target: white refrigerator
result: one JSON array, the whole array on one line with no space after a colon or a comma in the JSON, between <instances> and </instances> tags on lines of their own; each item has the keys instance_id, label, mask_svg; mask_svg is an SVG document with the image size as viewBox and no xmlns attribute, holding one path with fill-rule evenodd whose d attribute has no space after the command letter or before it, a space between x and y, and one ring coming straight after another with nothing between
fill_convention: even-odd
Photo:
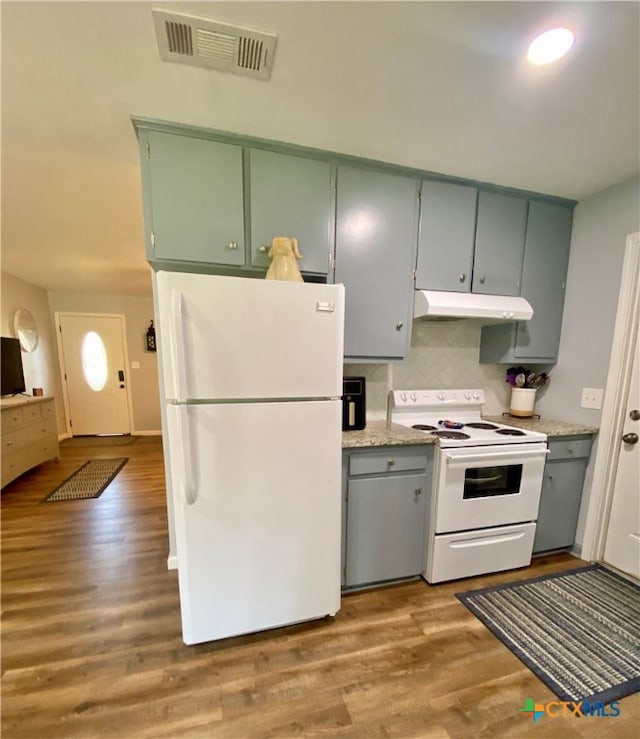
<instances>
[{"instance_id":1,"label":"white refrigerator","mask_svg":"<svg viewBox=\"0 0 640 739\"><path fill-rule=\"evenodd\" d=\"M166 471L173 502L183 637L188 645L336 614L340 607L341 517L341 412L344 306L344 286L285 282L160 271L156 276L159 362L165 406L165 446L170 458Z\"/></svg>"}]
</instances>

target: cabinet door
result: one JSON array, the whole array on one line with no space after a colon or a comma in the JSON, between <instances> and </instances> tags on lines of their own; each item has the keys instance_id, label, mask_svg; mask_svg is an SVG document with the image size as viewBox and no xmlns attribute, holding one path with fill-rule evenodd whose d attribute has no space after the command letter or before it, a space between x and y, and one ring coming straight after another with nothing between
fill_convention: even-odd
<instances>
[{"instance_id":1,"label":"cabinet door","mask_svg":"<svg viewBox=\"0 0 640 739\"><path fill-rule=\"evenodd\" d=\"M402 359L408 349L413 309L413 273L417 243L418 221L418 182L406 177L344 166L339 168L338 175L335 282L345 284L345 356L351 359Z\"/></svg>"},{"instance_id":2,"label":"cabinet door","mask_svg":"<svg viewBox=\"0 0 640 739\"><path fill-rule=\"evenodd\" d=\"M274 237L281 236L296 237L302 256L298 266L304 272L327 274L333 251L333 222L334 200L331 184L331 165L327 162L253 149L250 155L251 265L265 268L269 266L268 252Z\"/></svg>"},{"instance_id":3,"label":"cabinet door","mask_svg":"<svg viewBox=\"0 0 640 739\"><path fill-rule=\"evenodd\" d=\"M580 506L587 460L560 460L546 463L533 550L535 552L571 547L574 542Z\"/></svg>"},{"instance_id":4,"label":"cabinet door","mask_svg":"<svg viewBox=\"0 0 640 739\"><path fill-rule=\"evenodd\" d=\"M468 292L471 288L471 281L476 223L477 191L474 187L439 182L423 181L421 190L420 221L416 281L416 289L423 289Z\"/></svg>"},{"instance_id":5,"label":"cabinet door","mask_svg":"<svg viewBox=\"0 0 640 739\"><path fill-rule=\"evenodd\" d=\"M424 544L426 520L426 505L425 474L419 475L395 476L350 480L347 507L346 580L348 586L412 576L420 574L424 568Z\"/></svg>"},{"instance_id":6,"label":"cabinet door","mask_svg":"<svg viewBox=\"0 0 640 739\"><path fill-rule=\"evenodd\" d=\"M527 201L521 198L493 193L479 192L472 291L477 293L520 296L520 282L522 269L527 208Z\"/></svg>"},{"instance_id":7,"label":"cabinet door","mask_svg":"<svg viewBox=\"0 0 640 739\"><path fill-rule=\"evenodd\" d=\"M149 150L148 173L149 204L154 241L151 258L240 266L245 264L244 242L242 149L236 146L177 134L148 131Z\"/></svg>"},{"instance_id":8,"label":"cabinet door","mask_svg":"<svg viewBox=\"0 0 640 739\"><path fill-rule=\"evenodd\" d=\"M522 294L531 304L534 310L533 318L529 322L517 324L515 359L548 359L552 361L557 357L562 323L566 276L568 265L572 217L572 210L558 205L532 201L529 205L522 278Z\"/></svg>"}]
</instances>

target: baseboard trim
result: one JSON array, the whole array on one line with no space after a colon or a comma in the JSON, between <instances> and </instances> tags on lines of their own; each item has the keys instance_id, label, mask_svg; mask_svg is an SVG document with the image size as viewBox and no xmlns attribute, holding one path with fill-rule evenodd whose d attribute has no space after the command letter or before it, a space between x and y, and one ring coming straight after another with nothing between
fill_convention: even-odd
<instances>
[{"instance_id":1,"label":"baseboard trim","mask_svg":"<svg viewBox=\"0 0 640 739\"><path fill-rule=\"evenodd\" d=\"M167 569L170 570L174 570L178 569L178 563L177 556L175 555L170 555L167 560Z\"/></svg>"},{"instance_id":2,"label":"baseboard trim","mask_svg":"<svg viewBox=\"0 0 640 739\"><path fill-rule=\"evenodd\" d=\"M72 438L72 435L69 433L64 433L62 434L58 434L58 440L59 442L66 439L71 438Z\"/></svg>"},{"instance_id":3,"label":"baseboard trim","mask_svg":"<svg viewBox=\"0 0 640 739\"><path fill-rule=\"evenodd\" d=\"M137 431L131 431L131 435L136 436L159 436L163 435L161 430Z\"/></svg>"}]
</instances>

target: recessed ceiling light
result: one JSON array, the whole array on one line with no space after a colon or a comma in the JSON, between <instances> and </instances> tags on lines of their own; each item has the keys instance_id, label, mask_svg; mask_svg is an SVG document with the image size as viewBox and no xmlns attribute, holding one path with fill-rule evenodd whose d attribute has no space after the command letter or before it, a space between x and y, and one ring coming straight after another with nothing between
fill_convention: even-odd
<instances>
[{"instance_id":1,"label":"recessed ceiling light","mask_svg":"<svg viewBox=\"0 0 640 739\"><path fill-rule=\"evenodd\" d=\"M531 43L528 50L527 58L532 64L541 65L555 61L565 55L571 48L574 42L574 36L573 32L565 28L555 28L542 33L535 38Z\"/></svg>"}]
</instances>

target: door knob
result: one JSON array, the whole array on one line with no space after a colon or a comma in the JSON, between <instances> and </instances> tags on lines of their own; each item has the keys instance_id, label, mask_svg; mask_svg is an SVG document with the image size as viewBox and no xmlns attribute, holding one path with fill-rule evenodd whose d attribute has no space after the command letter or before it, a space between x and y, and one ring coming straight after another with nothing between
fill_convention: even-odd
<instances>
[{"instance_id":1,"label":"door knob","mask_svg":"<svg viewBox=\"0 0 640 739\"><path fill-rule=\"evenodd\" d=\"M627 444L634 445L638 443L639 438L638 434L634 433L627 433L622 436L622 440Z\"/></svg>"}]
</instances>

